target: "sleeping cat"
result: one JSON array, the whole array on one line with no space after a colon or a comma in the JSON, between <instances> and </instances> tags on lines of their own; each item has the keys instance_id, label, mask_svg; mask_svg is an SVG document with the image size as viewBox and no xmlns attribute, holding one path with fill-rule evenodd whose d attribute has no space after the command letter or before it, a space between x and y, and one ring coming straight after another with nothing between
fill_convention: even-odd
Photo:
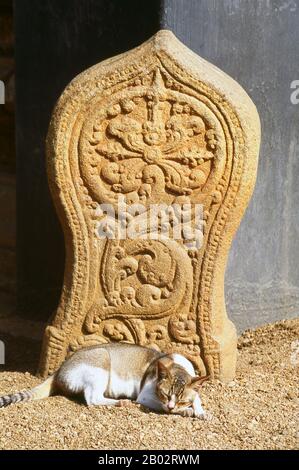
<instances>
[{"instance_id":1,"label":"sleeping cat","mask_svg":"<svg viewBox=\"0 0 299 470\"><path fill-rule=\"evenodd\" d=\"M42 383L31 390L0 397L0 407L19 402L45 398L55 394L67 396L78 395L83 395L87 405L97 405L120 406L128 404L128 400L123 399L133 400L151 410L205 419L207 415L202 408L198 390L207 377L197 377L190 361L178 354L164 354L150 348L124 343L111 343L82 349L76 352L62 364L58 371L48 378Z\"/></svg>"}]
</instances>

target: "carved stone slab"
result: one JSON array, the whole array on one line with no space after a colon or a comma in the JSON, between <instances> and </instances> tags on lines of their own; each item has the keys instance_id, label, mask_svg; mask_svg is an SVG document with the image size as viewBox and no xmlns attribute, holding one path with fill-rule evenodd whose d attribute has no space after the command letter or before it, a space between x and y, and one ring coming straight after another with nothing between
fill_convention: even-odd
<instances>
[{"instance_id":1,"label":"carved stone slab","mask_svg":"<svg viewBox=\"0 0 299 470\"><path fill-rule=\"evenodd\" d=\"M43 377L54 372L68 353L82 347L110 341L124 341L180 352L190 359L199 371L224 380L230 380L234 377L236 360L236 331L226 314L224 296L224 273L229 246L251 195L255 180L260 136L259 118L254 105L242 88L228 76L189 50L168 31L160 31L151 39L136 49L98 64L79 75L70 83L57 103L51 122L47 139L48 170L51 192L65 233L66 255L65 277L59 307L45 333L39 371ZM191 203L190 220L194 220L193 205L202 204L203 212L201 245L194 247L188 238L168 237L146 238L147 229L134 238L99 237L99 228L106 213L102 210L103 204L113 208L120 219L135 218L118 204L123 197L129 205L142 204L146 215L152 206L163 203L167 206ZM161 217L156 231L161 234ZM108 233L111 226L106 224L105 229Z\"/></svg>"}]
</instances>

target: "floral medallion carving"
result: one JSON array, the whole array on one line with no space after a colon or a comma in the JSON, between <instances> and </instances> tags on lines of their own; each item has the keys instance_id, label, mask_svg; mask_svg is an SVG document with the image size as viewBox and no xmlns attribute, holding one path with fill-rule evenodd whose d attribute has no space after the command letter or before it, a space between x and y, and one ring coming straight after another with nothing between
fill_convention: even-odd
<instances>
[{"instance_id":1,"label":"floral medallion carving","mask_svg":"<svg viewBox=\"0 0 299 470\"><path fill-rule=\"evenodd\" d=\"M224 153L225 141L221 126L206 106L188 94L177 90L177 83L160 67L156 67L150 72L126 85L125 91L119 90L105 98L92 109L83 127L80 142L80 168L83 181L93 200L102 203L117 203L119 194L125 195L127 204L141 202L145 204L181 202L183 196L199 193L208 195L217 184L225 163Z\"/></svg>"}]
</instances>

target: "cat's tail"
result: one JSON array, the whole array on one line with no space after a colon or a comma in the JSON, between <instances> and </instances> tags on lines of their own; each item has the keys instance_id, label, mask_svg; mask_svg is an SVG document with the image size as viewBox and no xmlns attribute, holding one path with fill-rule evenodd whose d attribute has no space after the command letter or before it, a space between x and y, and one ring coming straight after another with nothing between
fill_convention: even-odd
<instances>
[{"instance_id":1,"label":"cat's tail","mask_svg":"<svg viewBox=\"0 0 299 470\"><path fill-rule=\"evenodd\" d=\"M28 401L37 400L51 396L53 392L54 386L54 382L55 374L46 379L45 381L30 390L28 390L11 394L0 397L0 408L5 407L11 404Z\"/></svg>"}]
</instances>

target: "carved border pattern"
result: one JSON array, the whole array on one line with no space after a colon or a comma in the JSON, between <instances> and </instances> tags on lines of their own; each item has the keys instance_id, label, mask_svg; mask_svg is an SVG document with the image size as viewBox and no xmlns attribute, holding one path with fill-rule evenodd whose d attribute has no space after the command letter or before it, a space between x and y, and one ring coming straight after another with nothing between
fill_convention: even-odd
<instances>
[{"instance_id":1,"label":"carved border pattern","mask_svg":"<svg viewBox=\"0 0 299 470\"><path fill-rule=\"evenodd\" d=\"M229 102L214 89L193 76L190 71L182 67L164 50L147 49L142 56L141 49L151 46L141 46L130 65L120 66L112 72L108 72L113 66L113 60L107 62L107 72L104 66L90 75L88 71L71 83L60 99L51 123L47 140L49 181L54 200L65 232L67 255L66 275L60 304L52 324L46 330L40 367L40 372L44 375L54 372L69 350L110 340L121 340L156 346L161 338L167 338L170 347L186 354L203 373L205 368L212 376L221 377L221 370L219 345L213 334L213 319L210 313L215 310L213 303L213 285L220 247L224 242L227 220L236 203L244 168L245 147L242 126L235 111ZM86 177L80 168L78 142L83 129L85 117L99 97L107 99L124 89L127 83L138 80L144 75L144 70L150 72L158 68L169 78L178 93L183 93L203 104L220 124L226 142L224 166L213 190L204 195L200 188L194 200L206 201L204 245L197 254L189 253L190 266L193 272L193 283L185 311L162 315L160 327L154 326L148 321L130 314L110 313L113 323L103 314L98 317L98 323L93 321L103 309L97 298L99 279L98 273L102 254L105 250L104 242L96 239L94 230L97 219L97 202L94 194L86 185Z\"/></svg>"}]
</instances>

